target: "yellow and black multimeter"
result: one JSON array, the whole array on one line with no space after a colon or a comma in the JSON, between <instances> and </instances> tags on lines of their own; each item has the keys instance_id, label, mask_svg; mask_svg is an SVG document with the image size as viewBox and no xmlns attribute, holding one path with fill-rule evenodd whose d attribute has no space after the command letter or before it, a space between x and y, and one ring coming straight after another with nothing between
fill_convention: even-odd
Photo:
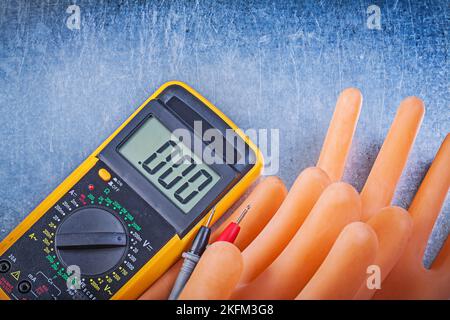
<instances>
[{"instance_id":1,"label":"yellow and black multimeter","mask_svg":"<svg viewBox=\"0 0 450 320\"><path fill-rule=\"evenodd\" d=\"M59 186L0 243L0 299L135 299L173 264L190 243L212 208L216 207L214 220L218 219L244 192L260 173L263 163L261 152L224 114L193 89L181 82L169 82L162 86ZM209 149L217 161L204 162L201 152ZM207 142L202 135L210 129L216 130L215 138ZM183 137L172 134L177 130L189 134ZM183 156L177 161L171 161L176 154ZM78 273L80 279L72 278ZM192 143L186 143L189 137Z\"/></svg>"}]
</instances>

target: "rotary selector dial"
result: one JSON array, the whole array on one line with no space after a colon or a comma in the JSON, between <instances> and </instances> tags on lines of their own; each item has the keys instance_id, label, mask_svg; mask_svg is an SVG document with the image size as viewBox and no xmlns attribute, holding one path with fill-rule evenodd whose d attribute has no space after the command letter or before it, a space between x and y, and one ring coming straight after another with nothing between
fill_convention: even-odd
<instances>
[{"instance_id":1,"label":"rotary selector dial","mask_svg":"<svg viewBox=\"0 0 450 320\"><path fill-rule=\"evenodd\" d=\"M97 207L85 207L75 211L64 220L56 232L55 243L57 253L60 259L65 266L75 265L79 267L82 275L92 276L105 273L116 267L122 260L124 255L128 249L126 229L120 220L114 214L103 208Z\"/></svg>"}]
</instances>

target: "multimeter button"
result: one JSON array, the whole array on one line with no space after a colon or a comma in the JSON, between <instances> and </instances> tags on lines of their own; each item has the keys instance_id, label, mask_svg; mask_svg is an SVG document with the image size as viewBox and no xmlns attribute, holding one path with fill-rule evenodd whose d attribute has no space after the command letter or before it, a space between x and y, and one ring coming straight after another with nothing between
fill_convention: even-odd
<instances>
[{"instance_id":1,"label":"multimeter button","mask_svg":"<svg viewBox=\"0 0 450 320\"><path fill-rule=\"evenodd\" d=\"M28 293L31 289L32 285L31 284L28 280L23 280L18 284L18 288L19 292L23 294Z\"/></svg>"},{"instance_id":2,"label":"multimeter button","mask_svg":"<svg viewBox=\"0 0 450 320\"><path fill-rule=\"evenodd\" d=\"M98 172L99 177L104 181L107 182L111 180L111 175L107 170L102 168Z\"/></svg>"},{"instance_id":3,"label":"multimeter button","mask_svg":"<svg viewBox=\"0 0 450 320\"><path fill-rule=\"evenodd\" d=\"M0 263L0 273L5 273L9 271L11 267L11 265L9 261L5 260L1 260Z\"/></svg>"}]
</instances>

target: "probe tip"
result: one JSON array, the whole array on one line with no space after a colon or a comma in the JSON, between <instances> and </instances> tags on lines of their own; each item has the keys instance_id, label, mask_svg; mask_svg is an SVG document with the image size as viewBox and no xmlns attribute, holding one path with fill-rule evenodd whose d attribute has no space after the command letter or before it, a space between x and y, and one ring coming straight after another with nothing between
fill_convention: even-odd
<instances>
[{"instance_id":1,"label":"probe tip","mask_svg":"<svg viewBox=\"0 0 450 320\"><path fill-rule=\"evenodd\" d=\"M239 224L245 216L251 207L249 203L244 209L241 214L238 218L236 223Z\"/></svg>"},{"instance_id":2,"label":"probe tip","mask_svg":"<svg viewBox=\"0 0 450 320\"><path fill-rule=\"evenodd\" d=\"M212 218L214 215L216 208L214 207L211 212L208 219L206 225L204 226L208 227L209 227L209 226L211 222Z\"/></svg>"}]
</instances>

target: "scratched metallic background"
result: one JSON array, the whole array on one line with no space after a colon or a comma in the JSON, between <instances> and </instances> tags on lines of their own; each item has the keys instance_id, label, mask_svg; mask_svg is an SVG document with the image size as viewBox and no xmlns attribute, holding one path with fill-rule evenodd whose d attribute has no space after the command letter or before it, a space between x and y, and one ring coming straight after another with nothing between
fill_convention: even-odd
<instances>
[{"instance_id":1,"label":"scratched metallic background","mask_svg":"<svg viewBox=\"0 0 450 320\"><path fill-rule=\"evenodd\" d=\"M259 1L157 1L141 4L131 1L1 1L0 5L0 197L0 238L4 237L143 101L163 82L173 79L185 80L217 105L242 128L280 128L281 164L279 174L289 186L302 169L315 163L340 89L350 86L360 87L364 96L363 108L344 179L360 190L402 98L416 94L426 101L426 116L396 195L395 203L407 207L419 183L450 127L448 48L449 6L447 1L276 1L263 3ZM448 199L432 237L431 245L425 259L428 265L449 233L450 205ZM381 30L368 30L366 10L371 3L381 7ZM67 6L77 4L81 10L80 31L66 28Z\"/></svg>"}]
</instances>

